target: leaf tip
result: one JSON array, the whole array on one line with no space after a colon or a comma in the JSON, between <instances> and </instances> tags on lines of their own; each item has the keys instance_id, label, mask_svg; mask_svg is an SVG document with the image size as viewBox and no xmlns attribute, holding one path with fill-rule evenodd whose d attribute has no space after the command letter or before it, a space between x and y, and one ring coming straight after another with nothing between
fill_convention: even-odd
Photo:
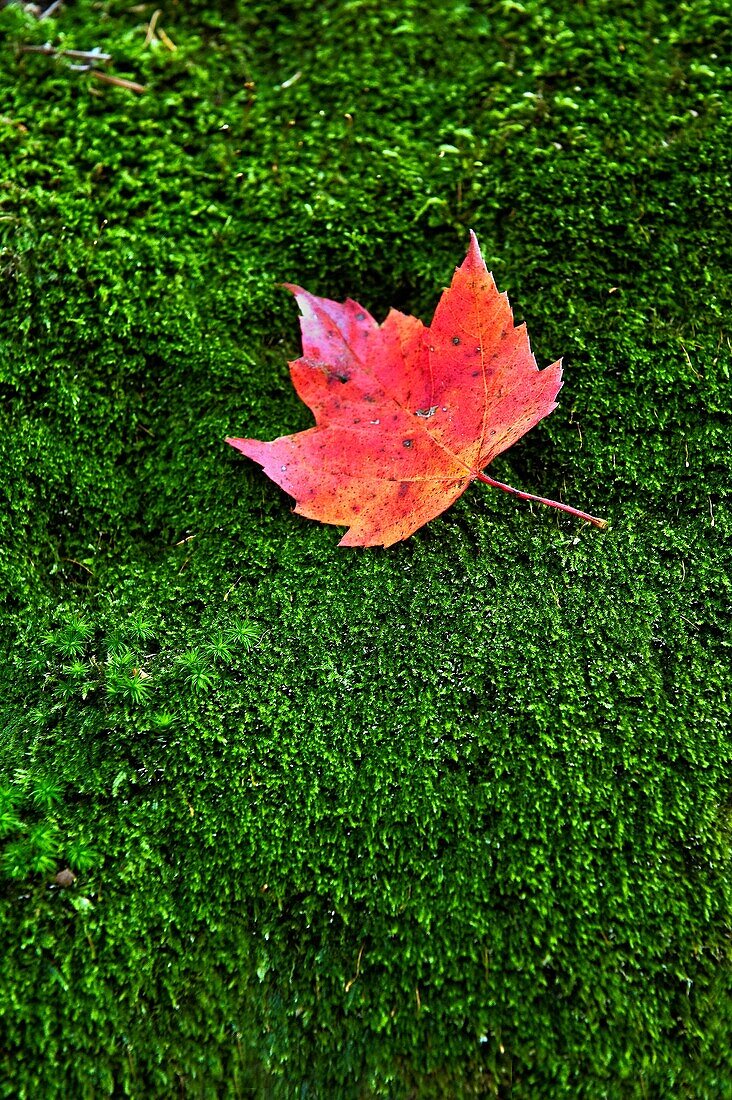
<instances>
[{"instance_id":1,"label":"leaf tip","mask_svg":"<svg viewBox=\"0 0 732 1100\"><path fill-rule=\"evenodd\" d=\"M470 228L470 242L466 258L468 260L473 264L480 266L484 266L484 262L478 241L477 236L474 231Z\"/></svg>"},{"instance_id":2,"label":"leaf tip","mask_svg":"<svg viewBox=\"0 0 732 1100\"><path fill-rule=\"evenodd\" d=\"M225 437L225 442L249 457L253 457L248 453L252 445L256 445L259 441L253 440L247 438Z\"/></svg>"}]
</instances>

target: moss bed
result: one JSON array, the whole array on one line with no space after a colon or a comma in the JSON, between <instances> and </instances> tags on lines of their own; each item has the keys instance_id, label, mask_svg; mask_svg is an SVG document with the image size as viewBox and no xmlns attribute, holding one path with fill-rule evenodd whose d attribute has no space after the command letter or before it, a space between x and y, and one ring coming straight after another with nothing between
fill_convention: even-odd
<instances>
[{"instance_id":1,"label":"moss bed","mask_svg":"<svg viewBox=\"0 0 732 1100\"><path fill-rule=\"evenodd\" d=\"M392 0L147 4L78 0L41 19L29 4L0 9L0 939L0 1095L34 1100L58 1097L528 1098L732 1098L732 960L730 950L730 256L732 252L732 27L723 3ZM390 550L339 550L339 531L292 515L290 499L223 441L228 434L272 438L310 425L286 371L300 344L295 304L277 285L291 279L329 298L355 297L381 319L392 305L428 320L472 227L541 364L566 357L560 408L490 467L495 477L609 518L607 533L476 484L446 514Z\"/></svg>"}]
</instances>

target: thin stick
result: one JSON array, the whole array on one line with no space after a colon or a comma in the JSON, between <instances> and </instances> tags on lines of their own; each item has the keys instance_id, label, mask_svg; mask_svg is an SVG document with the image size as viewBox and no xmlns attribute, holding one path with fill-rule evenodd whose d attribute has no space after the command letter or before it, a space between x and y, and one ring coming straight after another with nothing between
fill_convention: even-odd
<instances>
[{"instance_id":1,"label":"thin stick","mask_svg":"<svg viewBox=\"0 0 732 1100\"><path fill-rule=\"evenodd\" d=\"M138 93L143 93L147 90L145 86L133 81L113 76L95 69L93 69L90 74L100 81Z\"/></svg>"},{"instance_id":2,"label":"thin stick","mask_svg":"<svg viewBox=\"0 0 732 1100\"><path fill-rule=\"evenodd\" d=\"M103 53L97 49L86 51L67 49L58 49L47 43L41 46L29 45L21 46L21 52L39 53L48 56L54 56L65 57L77 60L86 60L98 62L103 61L108 61L112 59L112 55Z\"/></svg>"},{"instance_id":3,"label":"thin stick","mask_svg":"<svg viewBox=\"0 0 732 1100\"><path fill-rule=\"evenodd\" d=\"M177 52L177 46L172 41L163 28L161 27L157 32L158 37L171 52Z\"/></svg>"},{"instance_id":4,"label":"thin stick","mask_svg":"<svg viewBox=\"0 0 732 1100\"><path fill-rule=\"evenodd\" d=\"M63 0L54 0L54 2L45 10L38 16L38 21L41 22L50 17L61 4Z\"/></svg>"},{"instance_id":5,"label":"thin stick","mask_svg":"<svg viewBox=\"0 0 732 1100\"><path fill-rule=\"evenodd\" d=\"M78 566L84 570L92 576L95 575L91 569L81 562L75 559L71 558L64 557L64 558L59 559L66 562L72 563Z\"/></svg>"},{"instance_id":6,"label":"thin stick","mask_svg":"<svg viewBox=\"0 0 732 1100\"><path fill-rule=\"evenodd\" d=\"M70 49L66 50L55 51L63 56L75 59L97 61L108 61L112 59L112 55L101 52L96 49L89 51L82 51Z\"/></svg>"},{"instance_id":7,"label":"thin stick","mask_svg":"<svg viewBox=\"0 0 732 1100\"><path fill-rule=\"evenodd\" d=\"M607 521L598 518L559 502L521 491L491 478L481 473L476 473L477 478L485 483L508 492L523 500L534 501L557 509L591 523L601 529L606 529L608 525Z\"/></svg>"},{"instance_id":8,"label":"thin stick","mask_svg":"<svg viewBox=\"0 0 732 1100\"><path fill-rule=\"evenodd\" d=\"M145 47L149 46L155 35L155 30L158 19L162 13L162 9L157 9L153 14L148 25L146 36L143 46Z\"/></svg>"}]
</instances>

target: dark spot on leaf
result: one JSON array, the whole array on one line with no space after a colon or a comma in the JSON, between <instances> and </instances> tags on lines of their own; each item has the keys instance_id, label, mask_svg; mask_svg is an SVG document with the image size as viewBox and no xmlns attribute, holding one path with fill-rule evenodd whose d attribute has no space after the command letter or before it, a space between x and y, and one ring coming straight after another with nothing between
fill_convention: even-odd
<instances>
[{"instance_id":1,"label":"dark spot on leaf","mask_svg":"<svg viewBox=\"0 0 732 1100\"><path fill-rule=\"evenodd\" d=\"M480 372L481 371L474 371L471 376L474 377L474 378L479 376Z\"/></svg>"},{"instance_id":2,"label":"dark spot on leaf","mask_svg":"<svg viewBox=\"0 0 732 1100\"><path fill-rule=\"evenodd\" d=\"M405 439L404 441L403 439L403 446L407 448L411 448L413 445L413 440L409 439Z\"/></svg>"},{"instance_id":3,"label":"dark spot on leaf","mask_svg":"<svg viewBox=\"0 0 732 1100\"><path fill-rule=\"evenodd\" d=\"M409 482L401 482L399 486L398 493L398 498L403 498L407 493L409 489Z\"/></svg>"},{"instance_id":4,"label":"dark spot on leaf","mask_svg":"<svg viewBox=\"0 0 732 1100\"><path fill-rule=\"evenodd\" d=\"M459 337L455 335L452 339L452 344L456 346L460 345L461 341Z\"/></svg>"},{"instance_id":5,"label":"dark spot on leaf","mask_svg":"<svg viewBox=\"0 0 732 1100\"><path fill-rule=\"evenodd\" d=\"M355 319L358 321L362 321L365 320L365 314L362 312L360 312L355 315Z\"/></svg>"}]
</instances>

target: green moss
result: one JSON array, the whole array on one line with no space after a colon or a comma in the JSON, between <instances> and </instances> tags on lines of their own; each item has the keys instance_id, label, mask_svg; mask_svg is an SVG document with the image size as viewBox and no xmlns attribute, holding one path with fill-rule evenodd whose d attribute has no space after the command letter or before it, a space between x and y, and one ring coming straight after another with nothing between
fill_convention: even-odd
<instances>
[{"instance_id":1,"label":"green moss","mask_svg":"<svg viewBox=\"0 0 732 1100\"><path fill-rule=\"evenodd\" d=\"M0 463L5 501L0 513L0 712L0 897L3 954L1 1096L525 1097L730 1096L729 542L730 26L713 4L504 3L324 2L170 6L157 19L175 50L146 32L155 8L82 0L42 22L15 3L0 11ZM393 305L428 319L473 227L542 364L566 356L561 407L495 464L495 476L610 518L606 535L474 485L448 513L390 551L339 551L337 531L292 515L288 498L222 442L229 433L272 438L310 424L288 381L287 360L298 354L296 308L276 284L293 279L319 294L356 297L380 317ZM22 47L46 43L113 55L103 71L146 87L140 95ZM68 866L77 878L65 887L54 876Z\"/></svg>"}]
</instances>

